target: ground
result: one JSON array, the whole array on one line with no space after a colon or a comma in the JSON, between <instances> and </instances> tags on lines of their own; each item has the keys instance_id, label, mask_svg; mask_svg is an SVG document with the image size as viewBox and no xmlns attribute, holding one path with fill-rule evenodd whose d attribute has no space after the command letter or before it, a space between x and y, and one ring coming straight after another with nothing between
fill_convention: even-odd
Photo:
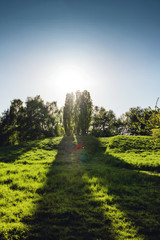
<instances>
[{"instance_id":1,"label":"ground","mask_svg":"<svg viewBox=\"0 0 160 240\"><path fill-rule=\"evenodd\" d=\"M40 239L69 240L73 239L80 240L90 239L97 240L122 240L126 239L147 240L156 240L160 238L160 178L159 149L152 148L152 138L142 137L131 137L125 138L119 136L114 138L70 137L47 139L40 141L36 141L17 146L0 148L0 239ZM84 147L75 151L73 150L79 143L83 143Z\"/></svg>"}]
</instances>

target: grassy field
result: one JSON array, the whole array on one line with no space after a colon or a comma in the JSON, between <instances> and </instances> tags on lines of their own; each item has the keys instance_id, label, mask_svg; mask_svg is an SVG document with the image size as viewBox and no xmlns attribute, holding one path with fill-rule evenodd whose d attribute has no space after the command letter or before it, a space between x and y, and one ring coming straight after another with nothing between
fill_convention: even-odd
<instances>
[{"instance_id":1,"label":"grassy field","mask_svg":"<svg viewBox=\"0 0 160 240\"><path fill-rule=\"evenodd\" d=\"M145 240L155 240L160 239L160 149L155 147L151 137L118 136L110 138L74 137L68 137L48 139L40 141L36 141L17 146L0 148L0 239L4 239L55 240L122 240L126 239ZM73 151L74 147L79 143L84 143L84 149Z\"/></svg>"}]
</instances>

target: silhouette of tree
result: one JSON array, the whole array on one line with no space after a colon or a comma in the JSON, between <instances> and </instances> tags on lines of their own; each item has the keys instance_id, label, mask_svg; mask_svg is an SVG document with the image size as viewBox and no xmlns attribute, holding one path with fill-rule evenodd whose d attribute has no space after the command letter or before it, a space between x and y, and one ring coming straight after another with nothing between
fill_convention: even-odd
<instances>
[{"instance_id":1,"label":"silhouette of tree","mask_svg":"<svg viewBox=\"0 0 160 240\"><path fill-rule=\"evenodd\" d=\"M74 94L72 93L68 93L66 94L65 105L63 111L63 121L65 132L66 135L69 136L73 134L74 124Z\"/></svg>"}]
</instances>

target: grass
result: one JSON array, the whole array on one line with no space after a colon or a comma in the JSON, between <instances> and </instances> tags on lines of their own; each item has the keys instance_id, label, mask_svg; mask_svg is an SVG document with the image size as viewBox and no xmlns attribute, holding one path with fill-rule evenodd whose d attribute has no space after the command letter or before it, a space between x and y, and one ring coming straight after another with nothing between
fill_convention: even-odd
<instances>
[{"instance_id":1,"label":"grass","mask_svg":"<svg viewBox=\"0 0 160 240\"><path fill-rule=\"evenodd\" d=\"M115 136L117 137L112 137L107 143L106 141L107 147L106 154L110 154L115 157L116 157L120 160L121 160L120 164L128 165L128 167L133 167L131 168L142 170L146 170L160 172L160 149L159 147L155 148L154 145L154 141L152 137L144 136Z\"/></svg>"},{"instance_id":2,"label":"grass","mask_svg":"<svg viewBox=\"0 0 160 240\"><path fill-rule=\"evenodd\" d=\"M0 148L0 239L12 239L47 240L51 239L58 240L82 240L86 239L101 240L122 240L126 239L145 240L156 240L160 238L160 169L159 159L160 149L156 149L152 150L152 137L145 137L118 136L113 138L69 137L48 139L32 142L19 146ZM72 151L76 145L83 142L86 148L75 151ZM86 158L84 162L82 157L85 153Z\"/></svg>"}]
</instances>

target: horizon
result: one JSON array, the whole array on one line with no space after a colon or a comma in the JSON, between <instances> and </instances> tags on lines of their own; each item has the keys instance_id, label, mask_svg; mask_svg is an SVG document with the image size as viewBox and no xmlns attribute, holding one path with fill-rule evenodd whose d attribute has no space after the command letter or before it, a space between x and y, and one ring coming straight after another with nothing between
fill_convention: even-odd
<instances>
[{"instance_id":1,"label":"horizon","mask_svg":"<svg viewBox=\"0 0 160 240\"><path fill-rule=\"evenodd\" d=\"M59 109L63 108L65 104L65 99L64 100L64 104L60 106L56 100L57 99L55 99L51 101L45 101L45 99L43 99L41 95L38 94L34 96L27 96L25 100L23 101L23 99L20 99L23 103L23 106L25 106L27 99L28 98L33 98L37 96L40 96L42 100L43 100L45 104L48 102L56 102ZM116 118L120 118L121 116L127 112L129 112L130 108L139 107L143 109L146 109L150 107L150 106L145 107L143 108L140 106L131 106L127 111L118 116L117 115L114 111L113 109L104 109L107 111L112 110L116 116ZM15 98L15 99L13 99L10 101L10 105L5 110L0 113L0 117L6 110L8 110L11 104L11 102L14 100L19 98ZM156 100L154 105L152 109L154 109L157 104L158 106L159 98L156 99L158 100ZM92 97L91 95L91 97L93 105L93 107L96 106L106 108L103 106L99 106L94 104ZM79 90L75 90L78 91L82 92L86 90L87 91L89 90L85 89L81 91ZM72 92L74 91L70 92L67 92L69 93L73 93L75 95L76 92ZM66 93L65 97L66 97L67 93Z\"/></svg>"}]
</instances>

